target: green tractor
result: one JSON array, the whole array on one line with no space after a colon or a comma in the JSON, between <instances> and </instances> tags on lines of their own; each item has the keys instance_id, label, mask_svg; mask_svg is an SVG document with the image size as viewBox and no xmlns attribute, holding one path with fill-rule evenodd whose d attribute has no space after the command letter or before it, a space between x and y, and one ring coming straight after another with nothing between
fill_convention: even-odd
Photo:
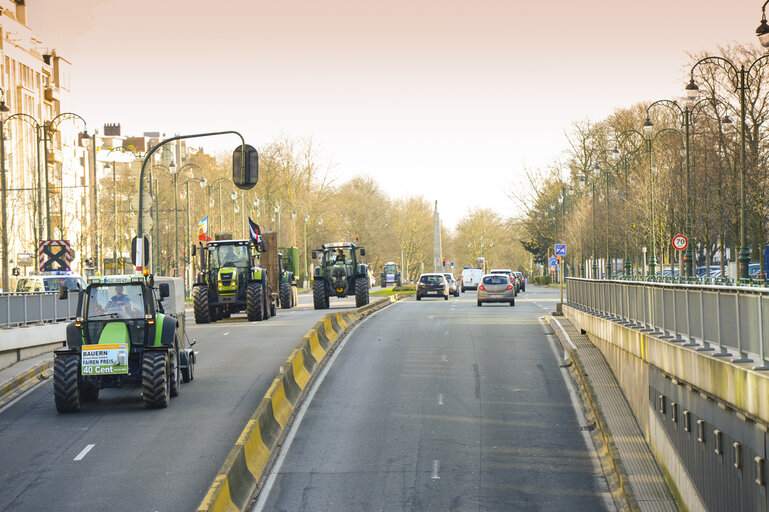
<instances>
[{"instance_id":1,"label":"green tractor","mask_svg":"<svg viewBox=\"0 0 769 512\"><path fill-rule=\"evenodd\" d=\"M273 299L267 271L259 266L257 252L251 240L216 240L200 246L200 271L193 286L193 302L195 323L207 323L230 317L234 313L245 311L249 321L265 320L276 314L277 301ZM198 251L194 250L193 255Z\"/></svg>"},{"instance_id":2,"label":"green tractor","mask_svg":"<svg viewBox=\"0 0 769 512\"><path fill-rule=\"evenodd\" d=\"M297 274L298 250L296 247L280 247L278 255L280 274L279 294L281 309L288 309L297 305L298 301L298 292L297 288L298 280Z\"/></svg>"},{"instance_id":3,"label":"green tractor","mask_svg":"<svg viewBox=\"0 0 769 512\"><path fill-rule=\"evenodd\" d=\"M66 327L66 347L54 350L54 396L56 409L63 413L80 411L83 402L96 401L102 388L119 388L129 384L141 384L144 405L148 408L167 408L171 397L179 395L182 380L187 383L193 379L196 356L184 333L184 293L181 278L165 278L156 288L153 276L129 275L91 276L86 289L78 291L77 319ZM67 299L69 291L63 285L59 290L59 299Z\"/></svg>"},{"instance_id":4,"label":"green tractor","mask_svg":"<svg viewBox=\"0 0 769 512\"><path fill-rule=\"evenodd\" d=\"M382 289L391 285L391 284L395 286L401 286L402 284L401 272L397 263L393 262L388 262L383 265L383 267L380 278L380 282Z\"/></svg>"},{"instance_id":5,"label":"green tractor","mask_svg":"<svg viewBox=\"0 0 769 512\"><path fill-rule=\"evenodd\" d=\"M358 261L358 249L361 256L365 256L365 249L357 247L351 242L325 244L319 249L312 252L313 260L320 255L322 259L320 265L316 267L313 279L313 301L315 309L324 309L329 308L329 300L332 295L340 298L355 295L357 308L369 304L369 294L367 265Z\"/></svg>"}]
</instances>

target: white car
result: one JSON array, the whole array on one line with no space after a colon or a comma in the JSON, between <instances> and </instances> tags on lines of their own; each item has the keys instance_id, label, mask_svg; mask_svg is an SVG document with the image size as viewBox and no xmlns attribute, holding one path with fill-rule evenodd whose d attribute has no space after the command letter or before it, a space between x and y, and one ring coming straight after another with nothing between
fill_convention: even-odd
<instances>
[{"instance_id":1,"label":"white car","mask_svg":"<svg viewBox=\"0 0 769 512\"><path fill-rule=\"evenodd\" d=\"M479 268L466 268L462 270L461 279L461 292L463 292L467 289L476 289L480 283L483 276L483 271Z\"/></svg>"},{"instance_id":2,"label":"white car","mask_svg":"<svg viewBox=\"0 0 769 512\"><path fill-rule=\"evenodd\" d=\"M59 286L64 285L70 291L75 291L86 288L86 282L81 276L70 273L52 273L50 274L38 274L30 275L19 278L16 288L16 292L58 292Z\"/></svg>"}]
</instances>

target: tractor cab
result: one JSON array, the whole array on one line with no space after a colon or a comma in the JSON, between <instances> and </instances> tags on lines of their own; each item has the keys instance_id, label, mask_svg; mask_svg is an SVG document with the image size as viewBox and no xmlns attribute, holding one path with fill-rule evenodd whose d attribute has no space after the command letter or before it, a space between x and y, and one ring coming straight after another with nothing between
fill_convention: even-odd
<instances>
[{"instance_id":1,"label":"tractor cab","mask_svg":"<svg viewBox=\"0 0 769 512\"><path fill-rule=\"evenodd\" d=\"M146 345L149 324L146 318L155 319L155 308L154 301L141 277L132 282L129 278L122 280L93 278L86 291L83 304L83 315L88 327L85 332L86 342L95 344L99 343L105 329L111 333L109 343L118 343L128 342L134 345Z\"/></svg>"}]
</instances>

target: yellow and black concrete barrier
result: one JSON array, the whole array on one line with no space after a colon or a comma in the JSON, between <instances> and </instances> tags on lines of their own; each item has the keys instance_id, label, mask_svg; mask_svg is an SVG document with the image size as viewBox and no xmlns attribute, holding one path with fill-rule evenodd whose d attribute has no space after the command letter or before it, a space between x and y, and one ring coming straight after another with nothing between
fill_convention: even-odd
<instances>
[{"instance_id":1,"label":"yellow and black concrete barrier","mask_svg":"<svg viewBox=\"0 0 769 512\"><path fill-rule=\"evenodd\" d=\"M260 404L242 432L198 508L198 512L242 511L248 506L273 451L284 433L311 380L348 328L367 315L396 301L395 295L353 310L327 314L311 328L285 362L280 373L272 383Z\"/></svg>"}]
</instances>

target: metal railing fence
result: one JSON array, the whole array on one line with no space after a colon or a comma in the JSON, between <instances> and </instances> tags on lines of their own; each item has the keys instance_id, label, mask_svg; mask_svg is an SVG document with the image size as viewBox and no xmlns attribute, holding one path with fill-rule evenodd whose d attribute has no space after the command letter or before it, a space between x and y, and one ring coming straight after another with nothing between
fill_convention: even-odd
<instances>
[{"instance_id":1,"label":"metal railing fence","mask_svg":"<svg viewBox=\"0 0 769 512\"><path fill-rule=\"evenodd\" d=\"M23 292L15 293L0 293L0 328L8 328L57 322L69 321L75 319L78 297L77 293L70 293L66 300L59 300L57 292Z\"/></svg>"},{"instance_id":2,"label":"metal railing fence","mask_svg":"<svg viewBox=\"0 0 769 512\"><path fill-rule=\"evenodd\" d=\"M683 345L708 353L714 357L731 357L733 362L744 363L757 362L755 370L769 370L769 288L741 286L726 286L611 280L595 280L579 278L567 278L567 303L574 307Z\"/></svg>"}]
</instances>

